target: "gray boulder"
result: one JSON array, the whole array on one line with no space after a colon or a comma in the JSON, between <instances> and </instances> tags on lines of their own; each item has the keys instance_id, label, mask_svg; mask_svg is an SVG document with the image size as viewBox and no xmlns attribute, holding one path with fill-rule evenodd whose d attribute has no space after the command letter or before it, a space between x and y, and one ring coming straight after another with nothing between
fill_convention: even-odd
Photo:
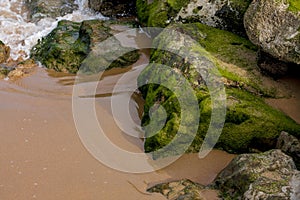
<instances>
[{"instance_id":1,"label":"gray boulder","mask_svg":"<svg viewBox=\"0 0 300 200\"><path fill-rule=\"evenodd\" d=\"M300 10L298 5L297 7L297 0L284 0L280 1L274 0L254 0L250 5L245 14L244 19L244 24L246 31L249 38L253 43L257 45L265 52L282 61L300 64Z\"/></svg>"},{"instance_id":2,"label":"gray boulder","mask_svg":"<svg viewBox=\"0 0 300 200\"><path fill-rule=\"evenodd\" d=\"M278 139L276 147L292 157L298 169L300 169L300 141L296 137L289 134L289 133L282 131Z\"/></svg>"},{"instance_id":3,"label":"gray boulder","mask_svg":"<svg viewBox=\"0 0 300 200\"><path fill-rule=\"evenodd\" d=\"M222 195L231 199L236 199L257 200L261 199L265 200L278 199L294 199L292 200L300 199L300 172L296 170L296 168L292 158L286 155L280 150L271 150L267 152L258 154L243 154L236 157L219 175L215 182L216 187L222 191Z\"/></svg>"},{"instance_id":4,"label":"gray boulder","mask_svg":"<svg viewBox=\"0 0 300 200\"><path fill-rule=\"evenodd\" d=\"M192 21L193 22L200 22L207 25L214 27L219 28L233 32L240 35L244 36L246 35L243 24L243 18L246 11L251 1L251 0L238 1L232 0L213 0L215 1L207 0L193 0L195 1L190 1L188 5L182 8L174 20L186 22Z\"/></svg>"}]
</instances>

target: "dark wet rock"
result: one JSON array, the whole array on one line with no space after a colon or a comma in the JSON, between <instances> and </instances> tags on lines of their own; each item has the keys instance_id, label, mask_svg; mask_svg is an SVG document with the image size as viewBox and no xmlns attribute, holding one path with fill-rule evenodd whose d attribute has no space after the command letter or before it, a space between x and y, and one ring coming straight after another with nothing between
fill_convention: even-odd
<instances>
[{"instance_id":1,"label":"dark wet rock","mask_svg":"<svg viewBox=\"0 0 300 200\"><path fill-rule=\"evenodd\" d=\"M6 62L7 60L10 56L10 47L5 45L1 40L0 42L0 64Z\"/></svg>"},{"instance_id":2,"label":"dark wet rock","mask_svg":"<svg viewBox=\"0 0 300 200\"><path fill-rule=\"evenodd\" d=\"M276 148L280 149L285 153L292 157L295 163L297 168L300 169L300 140L286 132L283 131L278 138Z\"/></svg>"},{"instance_id":3,"label":"dark wet rock","mask_svg":"<svg viewBox=\"0 0 300 200\"><path fill-rule=\"evenodd\" d=\"M275 58L282 61L300 64L300 5L298 0L285 0L281 1L273 0L254 0L250 5L245 14L244 21L245 28L248 36L251 41L255 44L259 46L263 51L271 55Z\"/></svg>"},{"instance_id":4,"label":"dark wet rock","mask_svg":"<svg viewBox=\"0 0 300 200\"><path fill-rule=\"evenodd\" d=\"M75 2L75 0L26 0L25 2L30 12L30 17L33 21L37 21L42 18L47 17L55 18L60 16L64 16L65 15L73 12L73 11L78 9L78 5Z\"/></svg>"},{"instance_id":5,"label":"dark wet rock","mask_svg":"<svg viewBox=\"0 0 300 200\"><path fill-rule=\"evenodd\" d=\"M296 170L296 168L292 158L286 155L281 150L271 150L267 152L258 154L243 154L236 157L218 176L214 183L215 187L222 191L222 196L226 199L243 199L248 200L253 199L257 200L262 199L283 199L281 200L290 199L296 200L300 198L300 172Z\"/></svg>"},{"instance_id":6,"label":"dark wet rock","mask_svg":"<svg viewBox=\"0 0 300 200\"><path fill-rule=\"evenodd\" d=\"M31 57L40 62L48 68L63 72L76 73L84 61L84 69L93 73L99 72L102 68L100 67L105 64L100 62L111 63L110 67L125 67L133 63L138 59L139 55L136 51L134 51L122 56L114 58L116 60L110 60L113 53L113 47L117 50L122 48L121 44L116 39L114 43L105 43L108 45L102 48L110 51L108 55L100 57L99 52L103 49L98 49L98 44L112 36L109 22L98 20L90 20L79 23L64 20L59 22L57 27L50 34L45 37L36 45L31 49ZM100 58L104 58L101 61Z\"/></svg>"},{"instance_id":7,"label":"dark wet rock","mask_svg":"<svg viewBox=\"0 0 300 200\"><path fill-rule=\"evenodd\" d=\"M177 181L173 181L171 182L158 184L152 187L147 190L149 192L156 193L160 193L166 197L167 199L174 200L192 200L190 199L197 200L202 200L206 199L201 192L202 191L206 190L205 186L195 183L187 179L182 179L184 180Z\"/></svg>"},{"instance_id":8,"label":"dark wet rock","mask_svg":"<svg viewBox=\"0 0 300 200\"><path fill-rule=\"evenodd\" d=\"M289 63L275 59L274 57L267 53L261 50L259 50L258 53L257 63L262 73L272 77L276 79L282 77L288 73L289 69Z\"/></svg>"},{"instance_id":9,"label":"dark wet rock","mask_svg":"<svg viewBox=\"0 0 300 200\"><path fill-rule=\"evenodd\" d=\"M115 1L107 0L89 0L89 7L95 11L99 12L103 15L109 17L126 17L135 15L136 8L135 5L135 0L113 0Z\"/></svg>"},{"instance_id":10,"label":"dark wet rock","mask_svg":"<svg viewBox=\"0 0 300 200\"><path fill-rule=\"evenodd\" d=\"M246 35L243 24L243 19L244 15L251 1L252 0L217 0L213 1L209 0L198 0L194 1L190 1L188 5L182 8L175 18L176 21L187 22L200 22L210 26L219 28L233 32L238 34L244 36Z\"/></svg>"},{"instance_id":11,"label":"dark wet rock","mask_svg":"<svg viewBox=\"0 0 300 200\"><path fill-rule=\"evenodd\" d=\"M283 130L289 131L293 135L300 139L300 125L281 112L274 109L265 103L261 96L270 95L255 80L259 79L259 76L247 78L249 69L252 74L256 67L255 49L250 42L229 32L220 30L198 23L192 24L178 24L168 27L178 32L163 32L153 41L158 46L157 50L152 51L150 59L151 64L143 71L138 79L139 85L144 85L151 76L158 77L162 72L158 70L153 70L153 66L157 63L166 65L174 69L174 73L184 76L191 84L199 103L200 113L200 124L196 136L193 141L192 145L188 148L187 152L198 152L209 127L212 110L210 94L203 78L197 71L202 69L203 66L216 66L222 76L222 80L226 88L227 99L226 108L226 120L216 147L231 152L243 153L241 152L263 151L275 148L277 139ZM174 93L163 86L152 84L139 87L145 100L144 113L142 120L142 125L146 127L147 125L151 124L153 109L162 112L154 105L159 104L164 107L167 116L167 120L162 128L154 134L155 129L146 129L145 152L152 152L154 157L159 156L155 151L165 147L173 138L174 140L181 122L181 114L179 102ZM182 147L185 143L179 142L175 148L170 150L170 155L175 155L181 153ZM172 49L176 49L180 52L187 52L183 58L173 53L160 50L168 47ZM170 82L174 81L174 88L182 88L181 82L177 80L173 80L171 74L164 75ZM187 37L181 35L177 33L183 33L193 38L197 43L192 45L188 42ZM194 124L193 119L187 119L191 122L187 124ZM249 56L253 54L254 57L252 61ZM190 130L189 125L183 130ZM242 70L244 73L237 73ZM251 61L254 65L249 65ZM189 136L188 132L185 136Z\"/></svg>"}]
</instances>

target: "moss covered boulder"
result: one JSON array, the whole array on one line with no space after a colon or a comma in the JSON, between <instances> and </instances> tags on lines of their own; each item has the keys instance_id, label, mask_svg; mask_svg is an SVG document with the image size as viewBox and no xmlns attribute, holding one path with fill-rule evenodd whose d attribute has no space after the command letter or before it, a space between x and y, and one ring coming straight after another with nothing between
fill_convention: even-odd
<instances>
[{"instance_id":1,"label":"moss covered boulder","mask_svg":"<svg viewBox=\"0 0 300 200\"><path fill-rule=\"evenodd\" d=\"M176 21L187 22L200 22L204 24L233 32L238 34L244 36L246 35L243 24L243 18L246 11L248 7L252 0L217 0L213 1L209 0L197 0L195 1L190 1L188 5L182 8L175 18Z\"/></svg>"},{"instance_id":2,"label":"moss covered boulder","mask_svg":"<svg viewBox=\"0 0 300 200\"><path fill-rule=\"evenodd\" d=\"M50 69L55 69L53 70L73 73L77 72L81 63L90 51L89 44L90 46L90 38L88 34L83 34L83 30L80 30L82 24L74 22L64 20L59 22L57 27L49 34L41 40L32 48L31 53L31 58L41 62L45 66Z\"/></svg>"},{"instance_id":3,"label":"moss covered boulder","mask_svg":"<svg viewBox=\"0 0 300 200\"><path fill-rule=\"evenodd\" d=\"M254 199L288 199L295 200L300 198L300 172L296 170L295 164L293 163L293 159L286 155L279 150L272 150L267 152L258 154L243 154L236 157L218 176L214 183L216 188L220 189L222 192L223 199L243 199L247 200Z\"/></svg>"},{"instance_id":4,"label":"moss covered boulder","mask_svg":"<svg viewBox=\"0 0 300 200\"><path fill-rule=\"evenodd\" d=\"M33 21L37 21L42 18L47 17L55 18L56 17L63 16L69 13L71 13L75 10L78 9L78 5L77 5L75 0L26 0L25 3L30 13L29 12L30 17Z\"/></svg>"},{"instance_id":5,"label":"moss covered boulder","mask_svg":"<svg viewBox=\"0 0 300 200\"><path fill-rule=\"evenodd\" d=\"M147 0L137 0L136 3L137 11L137 15L139 20L144 26L153 27L166 27L170 22L174 20L174 18L180 10L180 9L188 4L189 0L155 0L151 1Z\"/></svg>"},{"instance_id":6,"label":"moss covered boulder","mask_svg":"<svg viewBox=\"0 0 300 200\"><path fill-rule=\"evenodd\" d=\"M181 23L199 22L210 26L219 28L233 32L243 36L247 36L246 35L243 24L243 18L246 11L251 1L252 0L217 0L213 1L209 0L185 0L181 1L175 0L155 0L151 1L143 0L137 0L137 14L140 21L144 26L155 27L165 27L172 22L183 22Z\"/></svg>"},{"instance_id":7,"label":"moss covered boulder","mask_svg":"<svg viewBox=\"0 0 300 200\"><path fill-rule=\"evenodd\" d=\"M250 5L245 15L244 19L244 23L248 37L253 43L257 45L265 52L280 60L293 63L300 64L300 2L297 0L284 0L280 1L276 0L254 0Z\"/></svg>"},{"instance_id":8,"label":"moss covered boulder","mask_svg":"<svg viewBox=\"0 0 300 200\"><path fill-rule=\"evenodd\" d=\"M169 28L177 31L169 32L163 31L154 41L157 45L159 49L153 51L150 59L151 63L141 74L138 79L139 85L146 84L151 76L158 76L162 72L152 67L158 63L170 66L174 72L183 76L190 82L198 101L200 118L198 130L192 144L187 151L195 152L199 151L211 121L212 111L211 97L212 93L208 89L207 84L202 76L196 72L204 66L209 66L214 65L222 75L221 79L226 88L226 112L225 123L220 137L216 146L229 152L247 152L255 150L267 150L275 147L277 139L281 132L285 130L299 138L300 136L300 125L281 112L274 109L266 104L261 96L267 96L275 94L260 84L260 75L253 75L257 74L255 62L255 47L248 41L229 32L220 30L198 23L188 24L174 25ZM161 85L151 84L147 84L140 88L145 100L144 115L142 119L142 123L145 127L150 124L155 117L159 120L153 113L153 109L157 111L158 116L166 116L166 121L160 130L153 134L153 129L145 129L146 133L145 148L145 152L152 152L155 158L154 151L166 146L175 138L182 119L178 97L169 89ZM159 50L167 47L173 49L177 49L178 52L186 52L187 57L181 57L176 54L166 51ZM185 89L179 80L173 80L171 73L163 75L168 79L174 82L174 87ZM183 143L179 143L169 154L179 154ZM197 42L191 46L186 39L189 35ZM166 114L156 105L159 104L165 109ZM185 118L185 120L192 122L194 119ZM222 125L217 123L212 125L216 127ZM186 126L187 133L191 127ZM183 36L178 33L183 33L188 36Z\"/></svg>"},{"instance_id":9,"label":"moss covered boulder","mask_svg":"<svg viewBox=\"0 0 300 200\"><path fill-rule=\"evenodd\" d=\"M63 72L76 73L85 59L90 55L88 59L85 62L85 69L90 71L91 73L98 72L101 68L101 63L98 58L99 53L98 44L112 36L112 34L110 26L112 22L108 22L99 20L90 20L79 23L64 20L59 22L57 27L50 34L45 37L36 45L31 49L31 57L37 61L41 62L45 66L50 69ZM108 56L100 57L108 63L112 62L111 67L125 67L133 63L138 59L139 55L135 50L125 55L115 58L111 58ZM106 49L112 49L112 47L119 49L124 48L116 38L114 43L105 43L108 45L102 48ZM111 55L112 51L110 51Z\"/></svg>"}]
</instances>

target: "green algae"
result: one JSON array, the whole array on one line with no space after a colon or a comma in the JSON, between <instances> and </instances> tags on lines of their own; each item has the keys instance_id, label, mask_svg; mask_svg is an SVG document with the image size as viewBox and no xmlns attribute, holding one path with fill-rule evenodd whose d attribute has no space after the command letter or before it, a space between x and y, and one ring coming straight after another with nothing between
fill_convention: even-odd
<instances>
[{"instance_id":1,"label":"green algae","mask_svg":"<svg viewBox=\"0 0 300 200\"><path fill-rule=\"evenodd\" d=\"M220 137L216 147L234 153L250 152L254 149L263 150L267 150L275 147L276 141L281 131L286 131L300 138L300 125L284 114L266 104L261 96L268 96L272 92L264 90L259 84L258 80L242 76L229 70L222 66L223 60L227 63L231 63L248 72L254 70L256 65L249 60L249 56L255 55L256 47L247 40L228 32L212 28L201 24L196 23L187 25L174 25L171 27L193 37L200 45L191 47L190 51L199 53L198 59L206 59L216 64L222 76L234 84L226 85L227 103L226 120ZM196 137L187 152L195 152L199 151L211 121L211 103L210 94L205 83L198 77L194 66L184 58L179 57L173 53L160 50L160 45L176 45L176 42L166 39L164 35L160 35L153 42L158 45L158 49L151 53L150 61L154 63L164 64L173 68L179 73L189 80L196 94L199 103L200 115L199 125ZM154 135L148 135L146 130L145 152L152 152L166 146L170 141L176 137L181 120L180 106L173 93L163 86L150 84L140 88L145 100L144 115L142 119L142 125L146 126L151 120L149 113L152 106L158 103L165 108L168 117L164 127ZM140 75L138 81L145 80L148 75L155 72L151 72L151 63ZM256 88L260 93L252 92L248 87ZM175 147L172 152L175 156L179 151ZM213 124L213 126L219 127L219 124ZM184 144L178 144L178 149Z\"/></svg>"}]
</instances>

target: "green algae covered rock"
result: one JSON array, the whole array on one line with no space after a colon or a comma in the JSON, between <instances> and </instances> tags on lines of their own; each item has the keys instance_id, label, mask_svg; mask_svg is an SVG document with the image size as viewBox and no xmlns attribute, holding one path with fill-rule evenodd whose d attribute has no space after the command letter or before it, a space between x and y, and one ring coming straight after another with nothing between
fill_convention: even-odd
<instances>
[{"instance_id":1,"label":"green algae covered rock","mask_svg":"<svg viewBox=\"0 0 300 200\"><path fill-rule=\"evenodd\" d=\"M222 75L221 79L226 88L226 112L225 123L220 137L216 145L217 148L223 149L229 152L249 152L254 150L267 150L275 147L278 136L284 130L299 138L300 136L300 125L295 122L284 114L274 109L266 104L261 96L272 96L273 94L260 83L260 77L255 71L255 48L250 42L231 33L213 28L199 23L192 24L177 24L167 28L176 30L171 36L169 32L162 32L154 41L158 46L158 50L152 51L150 59L150 65L143 71L138 79L139 85L145 84L151 75L155 76L161 73L159 70L153 70L153 66L157 63L167 65L174 69L174 72L184 76L190 83L198 100L200 116L199 127L196 135L191 146L187 150L187 152L198 152L211 122L212 109L211 92L208 91L207 84L201 75L196 72L204 66L208 66L215 65ZM175 138L182 119L181 120L180 105L178 99L171 89L158 84L150 84L139 87L145 100L144 113L142 120L143 127L149 125L154 118L151 114L159 103L166 111L166 121L163 127L154 134L152 129L145 129L147 137L145 141L144 146L146 152L153 152L166 146ZM159 49L164 49L167 47L187 52L188 57L180 57L173 53L165 51ZM197 43L197 45L190 46L185 37L179 34L179 32L191 36ZM177 147L173 148L171 154L175 155L180 153L180 148L185 145L178 142ZM174 87L183 87L179 81L174 80ZM158 109L158 114L164 115L160 108ZM164 75L171 80L172 80L171 75ZM189 122L194 119L185 119ZM221 124L215 124L216 128ZM158 156L153 153L154 157ZM191 135L194 133L187 133Z\"/></svg>"},{"instance_id":2,"label":"green algae covered rock","mask_svg":"<svg viewBox=\"0 0 300 200\"><path fill-rule=\"evenodd\" d=\"M175 0L155 0L151 1L145 0L137 0L137 14L140 21L144 26L153 27L165 27L172 22L177 22L188 23L199 22L210 26L215 27L233 32L243 36L247 36L246 35L243 24L243 20L244 14L252 0L213 0L215 1L207 0L185 0L181 1Z\"/></svg>"},{"instance_id":3,"label":"green algae covered rock","mask_svg":"<svg viewBox=\"0 0 300 200\"><path fill-rule=\"evenodd\" d=\"M144 26L153 27L166 27L173 19L183 6L188 5L186 4L190 1L188 0L155 0L151 1L145 0L137 0L136 3L137 11L137 15L139 19L139 20Z\"/></svg>"},{"instance_id":4,"label":"green algae covered rock","mask_svg":"<svg viewBox=\"0 0 300 200\"><path fill-rule=\"evenodd\" d=\"M204 24L233 32L240 35L244 36L246 35L243 24L243 18L246 11L248 7L252 0L217 0L213 1L209 0L197 0L195 1L190 1L188 5L182 8L175 18L176 21L180 21L185 23L188 22L200 22Z\"/></svg>"},{"instance_id":5,"label":"green algae covered rock","mask_svg":"<svg viewBox=\"0 0 300 200\"><path fill-rule=\"evenodd\" d=\"M50 34L45 37L34 46L31 51L31 58L41 62L45 66L50 69L53 69L57 71L76 73L79 68L81 63L88 54L90 50L90 38L87 34L83 34L83 29L80 33L81 23L78 23L64 20L59 22L57 26Z\"/></svg>"},{"instance_id":6,"label":"green algae covered rock","mask_svg":"<svg viewBox=\"0 0 300 200\"><path fill-rule=\"evenodd\" d=\"M92 73L96 73L104 69L100 66L103 60L109 64L109 68L116 67L125 67L135 62L139 58L139 54L134 50L122 56L110 58L109 55L104 56L100 62L98 56L101 49L98 49L99 44L103 41L113 36L111 32L110 26L112 22L108 22L99 20L90 20L80 23L63 20L59 22L57 27L50 34L45 37L36 45L31 49L31 57L37 61L41 62L45 66L50 69L63 72L76 73L79 69L82 63L84 62L86 72ZM112 48L116 48L116 51L123 48L119 41L115 40L115 43L105 43L108 45L102 48L110 50L110 55L113 53Z\"/></svg>"},{"instance_id":7,"label":"green algae covered rock","mask_svg":"<svg viewBox=\"0 0 300 200\"><path fill-rule=\"evenodd\" d=\"M299 186L300 180L300 172L296 170L295 164L291 158L283 153L279 150L272 150L267 152L258 154L243 154L236 157L218 176L214 183L215 187L221 190L222 192L223 199L243 199L247 200L254 199L288 199L295 200L300 198L300 190Z\"/></svg>"}]
</instances>

